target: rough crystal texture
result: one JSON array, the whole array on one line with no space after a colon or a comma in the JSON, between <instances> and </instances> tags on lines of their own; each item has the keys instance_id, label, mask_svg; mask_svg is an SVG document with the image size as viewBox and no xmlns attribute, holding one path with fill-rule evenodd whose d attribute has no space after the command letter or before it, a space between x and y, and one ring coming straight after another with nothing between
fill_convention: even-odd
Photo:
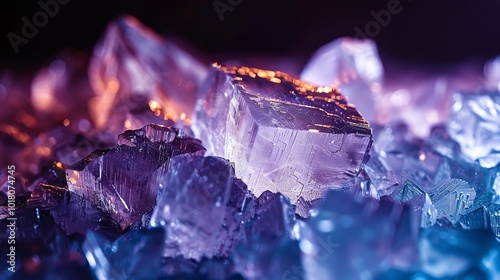
<instances>
[{"instance_id":1,"label":"rough crystal texture","mask_svg":"<svg viewBox=\"0 0 500 280\"><path fill-rule=\"evenodd\" d=\"M104 211L111 214L124 230L154 206L160 185L160 179L167 169L170 158L183 154L191 154L202 155L205 151L197 139L178 137L178 129L156 125L148 125L139 130L127 131L120 135L117 146L109 150L96 151L83 160L70 167L66 172L69 190L82 197L89 200Z\"/></svg>"},{"instance_id":2,"label":"rough crystal texture","mask_svg":"<svg viewBox=\"0 0 500 280\"><path fill-rule=\"evenodd\" d=\"M280 192L289 197L294 204L302 197L307 201L320 198L328 188L335 187L340 188L342 184L359 172L362 164L366 159L371 143L371 130L368 124L335 88L327 87L315 87L285 73L242 67L226 67L215 65L199 101L193 130L211 153L225 157L235 163L237 176L246 182L255 195L260 195L265 191Z\"/></svg>"},{"instance_id":3,"label":"rough crystal texture","mask_svg":"<svg viewBox=\"0 0 500 280\"><path fill-rule=\"evenodd\" d=\"M308 223L310 230L306 231L300 242L307 279L364 279L372 277L383 270L389 263L391 267L410 268L417 258L415 251L417 247L419 226L419 219L409 208L384 199L378 200L357 197L347 192L331 190L327 194L316 215L311 217Z\"/></svg>"},{"instance_id":4,"label":"rough crystal texture","mask_svg":"<svg viewBox=\"0 0 500 280\"><path fill-rule=\"evenodd\" d=\"M164 256L171 257L181 255L187 258L199 260L205 256L209 258L227 256L230 251L243 236L243 225L254 216L254 198L246 188L245 184L235 178L233 165L226 160L216 157L180 157L173 159L168 173L162 178L163 192L151 218L152 227L163 226L166 232Z\"/></svg>"},{"instance_id":5,"label":"rough crystal texture","mask_svg":"<svg viewBox=\"0 0 500 280\"><path fill-rule=\"evenodd\" d=\"M458 93L453 95L453 103L448 128L449 134L460 144L462 153L466 155L472 161L486 156L494 151L500 151L499 143L500 141L500 91L495 91L491 92L485 91L477 93Z\"/></svg>"},{"instance_id":6,"label":"rough crystal texture","mask_svg":"<svg viewBox=\"0 0 500 280\"><path fill-rule=\"evenodd\" d=\"M89 75L92 86L97 94L90 107L92 116L98 128L110 130L116 134L126 129L135 129L152 122L165 124L167 120L175 122L185 122L189 125L196 101L198 88L206 76L207 67L184 50L174 43L165 40L143 25L134 18L127 16L119 19L109 25L102 41L95 49L89 69Z\"/></svg>"},{"instance_id":7,"label":"rough crystal texture","mask_svg":"<svg viewBox=\"0 0 500 280\"><path fill-rule=\"evenodd\" d=\"M334 85L340 89L345 96L356 105L363 117L369 121L374 121L376 113L375 108L376 100L375 93L379 92L383 83L384 70L378 54L378 50L374 41L366 39L340 38L323 46L313 54L301 73L301 78L309 82L319 85Z\"/></svg>"}]
</instances>

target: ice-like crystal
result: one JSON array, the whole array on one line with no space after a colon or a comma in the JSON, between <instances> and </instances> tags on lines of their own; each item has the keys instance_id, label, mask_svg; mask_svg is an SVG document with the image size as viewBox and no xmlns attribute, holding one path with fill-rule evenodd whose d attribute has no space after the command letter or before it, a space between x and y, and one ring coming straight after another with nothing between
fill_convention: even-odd
<instances>
[{"instance_id":1,"label":"ice-like crystal","mask_svg":"<svg viewBox=\"0 0 500 280\"><path fill-rule=\"evenodd\" d=\"M319 85L334 85L340 89L345 96L356 105L363 117L369 121L374 121L376 113L375 108L376 100L375 93L379 93L383 82L384 70L378 54L378 50L374 41L366 39L340 38L323 46L318 50L313 55L302 71L301 78L309 82Z\"/></svg>"},{"instance_id":2,"label":"ice-like crystal","mask_svg":"<svg viewBox=\"0 0 500 280\"><path fill-rule=\"evenodd\" d=\"M298 242L287 237L279 238L274 236L264 235L254 235L251 240L247 240L244 244L240 244L235 250L231 257L234 261L235 265L235 271L241 274L246 279L251 280L266 279L264 280L281 279L304 279L304 271L301 262L301 253Z\"/></svg>"},{"instance_id":3,"label":"ice-like crystal","mask_svg":"<svg viewBox=\"0 0 500 280\"><path fill-rule=\"evenodd\" d=\"M124 229L139 219L144 213L153 208L160 185L160 179L167 169L170 158L183 154L191 154L202 155L205 151L198 140L178 136L179 131L173 128L156 125L148 125L139 130L127 131L120 135L117 146L109 150L96 151L86 158L66 170L68 185L70 191L90 201L113 217L120 225Z\"/></svg>"},{"instance_id":4,"label":"ice-like crystal","mask_svg":"<svg viewBox=\"0 0 500 280\"><path fill-rule=\"evenodd\" d=\"M162 179L163 191L151 219L151 226L163 226L166 232L164 256L171 257L181 255L187 258L198 260L205 256L209 258L227 256L230 251L243 236L244 224L252 218L254 213L254 198L246 188L245 184L235 178L234 169L231 163L219 157L208 157L194 156L192 157L177 157L172 160L169 170Z\"/></svg>"},{"instance_id":5,"label":"ice-like crystal","mask_svg":"<svg viewBox=\"0 0 500 280\"><path fill-rule=\"evenodd\" d=\"M129 231L112 243L111 243L104 238L92 232L89 232L83 245L83 249L86 257L98 280L119 279L158 279L161 275L161 257L163 250L162 243L165 231L161 228L154 228L141 231Z\"/></svg>"},{"instance_id":6,"label":"ice-like crystal","mask_svg":"<svg viewBox=\"0 0 500 280\"><path fill-rule=\"evenodd\" d=\"M486 63L484 67L484 74L486 82L486 84L490 89L500 91L500 56L498 56L493 58Z\"/></svg>"},{"instance_id":7,"label":"ice-like crystal","mask_svg":"<svg viewBox=\"0 0 500 280\"><path fill-rule=\"evenodd\" d=\"M453 138L460 144L462 153L469 157L472 161L486 156L494 151L500 151L499 143L500 141L500 92L496 91L490 92L486 91L475 93L458 93L453 95L453 104L449 122L447 127L450 135Z\"/></svg>"},{"instance_id":8,"label":"ice-like crystal","mask_svg":"<svg viewBox=\"0 0 500 280\"><path fill-rule=\"evenodd\" d=\"M51 214L56 224L68 235L77 233L83 235L89 231L92 231L111 238L115 238L121 234L123 230L118 222L114 220L111 214L97 207L93 202L82 197L74 193L69 192L65 192L62 197L57 206L51 209Z\"/></svg>"},{"instance_id":9,"label":"ice-like crystal","mask_svg":"<svg viewBox=\"0 0 500 280\"><path fill-rule=\"evenodd\" d=\"M214 65L199 101L193 129L211 154L225 157L235 163L237 174L257 196L268 190L281 193L289 197L295 205L301 196L308 202L321 197L328 188L341 188L343 183L360 171L362 163L366 161L371 142L371 130L369 125L334 87L315 87L285 73L244 67L229 67Z\"/></svg>"},{"instance_id":10,"label":"ice-like crystal","mask_svg":"<svg viewBox=\"0 0 500 280\"><path fill-rule=\"evenodd\" d=\"M304 259L303 261L308 279L364 279L372 277L384 269L386 264L392 267L407 268L412 266L416 257L415 253L419 228L419 219L408 207L394 203L386 199L376 200L368 198L357 197L347 192L331 190L327 194L316 215L308 221L311 230L305 233L300 245Z\"/></svg>"},{"instance_id":11,"label":"ice-like crystal","mask_svg":"<svg viewBox=\"0 0 500 280\"><path fill-rule=\"evenodd\" d=\"M207 67L175 43L165 40L143 25L135 18L128 16L124 16L110 24L102 40L96 48L89 69L89 75L92 86L97 94L90 107L92 116L98 128L105 129L118 133L126 129L135 129L152 122L164 124L166 120L175 122L179 121L189 124L196 102L198 88L206 76Z\"/></svg>"},{"instance_id":12,"label":"ice-like crystal","mask_svg":"<svg viewBox=\"0 0 500 280\"><path fill-rule=\"evenodd\" d=\"M421 267L422 271L435 278L442 279L469 279L467 278L462 278L462 274L478 265L495 241L491 233L487 231L470 231L447 229L448 230L433 228L424 230L419 243L419 248ZM485 279L483 278L470 278L473 279Z\"/></svg>"}]
</instances>

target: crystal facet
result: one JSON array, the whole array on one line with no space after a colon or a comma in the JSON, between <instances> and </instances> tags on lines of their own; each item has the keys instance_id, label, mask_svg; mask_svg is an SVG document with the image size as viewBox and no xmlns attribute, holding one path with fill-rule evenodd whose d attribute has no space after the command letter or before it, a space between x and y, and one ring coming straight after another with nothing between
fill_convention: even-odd
<instances>
[{"instance_id":1,"label":"crystal facet","mask_svg":"<svg viewBox=\"0 0 500 280\"><path fill-rule=\"evenodd\" d=\"M302 196L307 202L321 197L327 188L338 187L359 172L362 164L367 158L367 153L371 144L371 130L368 124L334 87L315 87L285 73L242 67L226 67L215 65L198 104L193 131L203 142L209 152L219 156L223 156L235 163L237 176L242 179L257 196L265 191L280 192L289 197L294 205Z\"/></svg>"},{"instance_id":2,"label":"crystal facet","mask_svg":"<svg viewBox=\"0 0 500 280\"><path fill-rule=\"evenodd\" d=\"M209 258L227 256L230 251L243 236L243 226L254 214L254 198L246 189L245 184L234 178L234 167L226 160L216 157L195 157L180 157L172 159L170 169L162 179L163 191L151 219L151 226L163 226L166 232L164 256L173 257L180 255L197 260L205 256Z\"/></svg>"}]
</instances>

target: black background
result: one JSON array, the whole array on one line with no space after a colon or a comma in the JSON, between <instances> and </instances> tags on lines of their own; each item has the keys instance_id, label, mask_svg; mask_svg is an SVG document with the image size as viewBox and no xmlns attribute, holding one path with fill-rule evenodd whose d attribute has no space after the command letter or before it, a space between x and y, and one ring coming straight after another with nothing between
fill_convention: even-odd
<instances>
[{"instance_id":1,"label":"black background","mask_svg":"<svg viewBox=\"0 0 500 280\"><path fill-rule=\"evenodd\" d=\"M124 13L131 14L161 34L177 37L187 42L210 58L229 53L247 53L296 55L305 60L318 47L340 36L355 36L354 27L364 28L366 23L373 20L370 10L378 11L387 7L389 0L363 1L348 0L312 1L244 0L231 11L224 13L224 22L220 20L213 6L213 0L152 1L112 0L93 1L73 0L61 7L57 15L50 19L47 25L39 30L38 34L25 45L21 45L19 53L15 55L7 37L8 32L21 33L21 17L31 18L40 8L36 1L20 0L0 0L0 67L16 68L43 63L67 47L88 54L101 35L109 21ZM402 61L416 62L435 65L448 63L470 58L486 59L500 53L500 1L494 0L471 1L467 0L446 1L442 0L400 0L403 10L399 15L393 15L388 26L383 28L375 39L379 46L382 56L390 56ZM219 0L226 3L230 0Z\"/></svg>"}]
</instances>

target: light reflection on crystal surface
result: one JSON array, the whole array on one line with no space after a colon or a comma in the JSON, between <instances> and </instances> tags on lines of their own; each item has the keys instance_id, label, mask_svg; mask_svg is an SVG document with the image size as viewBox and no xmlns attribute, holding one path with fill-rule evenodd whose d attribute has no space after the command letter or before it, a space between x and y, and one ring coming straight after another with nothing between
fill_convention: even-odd
<instances>
[{"instance_id":1,"label":"light reflection on crystal surface","mask_svg":"<svg viewBox=\"0 0 500 280\"><path fill-rule=\"evenodd\" d=\"M259 195L266 190L286 194L295 204L301 196L307 201L320 198L326 189L333 187L340 188L342 183L358 173L362 164L366 159L366 154L371 144L371 130L369 125L334 87L317 87L284 73L244 67L230 67L215 65L199 100L195 122L193 128L197 136L201 138L208 151L213 154L226 157L235 163L237 176L246 182L255 195Z\"/></svg>"},{"instance_id":2,"label":"light reflection on crystal surface","mask_svg":"<svg viewBox=\"0 0 500 280\"><path fill-rule=\"evenodd\" d=\"M179 122L189 124L195 105L197 91L206 75L207 67L188 52L172 41L166 40L144 26L135 18L125 15L109 25L104 37L95 49L89 69L89 75L91 83L97 95L92 101L89 108L98 128L110 130L116 135L125 129L136 129L153 122L164 124Z\"/></svg>"},{"instance_id":3,"label":"light reflection on crystal surface","mask_svg":"<svg viewBox=\"0 0 500 280\"><path fill-rule=\"evenodd\" d=\"M154 34L131 17L123 17L112 24L93 57L89 73L97 96L90 119L85 105L92 94L81 66L86 64L86 57L63 54L28 78L0 70L0 99L5 109L0 111L0 229L0 244L8 243L9 205L16 209L16 274L8 271L3 254L0 278L21 279L253 279L497 279L500 272L500 184L498 58L491 59L484 67L484 78L478 79L471 64L435 74L417 69L394 76L384 76L374 43L364 40L341 39L326 46L313 57L302 74L321 86L314 86L282 72L243 67L214 66L203 88L201 82L208 68L179 46ZM229 158L203 157L205 149L199 140L188 137L197 87L201 87L194 129L211 153ZM9 189L9 178L5 165L16 164L15 195ZM363 106L376 109L376 123L367 124L371 118ZM376 107L361 98L369 91L375 96ZM152 124L141 127L154 121L178 125L178 129ZM481 90L471 78L486 82ZM356 110L338 89L356 105ZM268 66L277 62L269 58ZM121 133L113 148L116 134Z\"/></svg>"}]
</instances>

